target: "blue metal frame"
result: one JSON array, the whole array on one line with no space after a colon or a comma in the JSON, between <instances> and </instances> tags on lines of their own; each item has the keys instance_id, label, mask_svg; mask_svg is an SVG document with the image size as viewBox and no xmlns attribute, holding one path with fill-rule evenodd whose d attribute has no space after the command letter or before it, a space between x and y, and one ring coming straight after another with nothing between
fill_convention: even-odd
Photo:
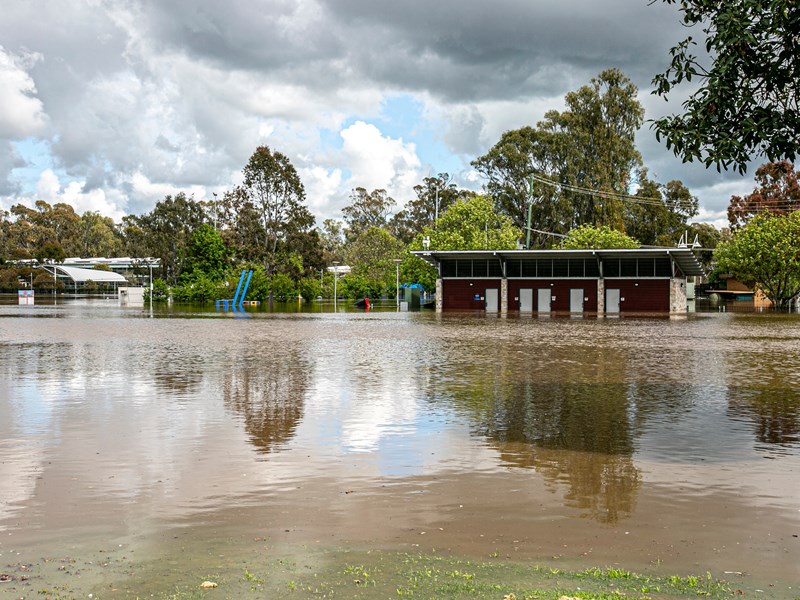
<instances>
[{"instance_id":1,"label":"blue metal frame","mask_svg":"<svg viewBox=\"0 0 800 600\"><path fill-rule=\"evenodd\" d=\"M216 299L215 306L218 311L221 304L226 313L229 308L234 312L243 310L243 303L252 277L253 271L242 270L235 294L233 299ZM246 282L245 279L245 275L247 274Z\"/></svg>"}]
</instances>

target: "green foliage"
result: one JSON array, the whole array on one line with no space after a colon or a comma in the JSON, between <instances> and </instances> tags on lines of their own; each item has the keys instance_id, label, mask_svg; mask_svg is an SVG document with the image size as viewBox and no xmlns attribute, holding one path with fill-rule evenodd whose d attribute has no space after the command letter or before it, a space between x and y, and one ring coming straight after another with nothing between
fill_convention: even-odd
<instances>
[{"instance_id":1,"label":"green foliage","mask_svg":"<svg viewBox=\"0 0 800 600\"><path fill-rule=\"evenodd\" d=\"M210 224L202 224L191 234L191 240L187 249L184 264L184 271L181 278L184 281L193 281L199 277L204 276L215 282L224 276L226 267L227 250L220 234Z\"/></svg>"},{"instance_id":2,"label":"green foliage","mask_svg":"<svg viewBox=\"0 0 800 600\"><path fill-rule=\"evenodd\" d=\"M422 240L423 236L421 233L410 243L407 250L400 267L401 277L401 283L420 283L426 291L435 291L435 283L438 275L436 270L433 266L414 255L410 254L411 251L420 251L424 250Z\"/></svg>"},{"instance_id":3,"label":"green foliage","mask_svg":"<svg viewBox=\"0 0 800 600\"><path fill-rule=\"evenodd\" d=\"M205 220L204 209L192 198L187 198L185 194L180 193L173 197L169 195L156 204L152 211L140 216L130 215L123 218L123 225L126 250L131 256L146 257L158 257L161 261L161 272L168 282L177 282L184 268L184 262L192 234Z\"/></svg>"},{"instance_id":4,"label":"green foliage","mask_svg":"<svg viewBox=\"0 0 800 600\"><path fill-rule=\"evenodd\" d=\"M344 263L344 247L345 243L344 226L342 222L332 219L326 219L318 231L323 249L323 262L326 266L335 262Z\"/></svg>"},{"instance_id":5,"label":"green foliage","mask_svg":"<svg viewBox=\"0 0 800 600\"><path fill-rule=\"evenodd\" d=\"M385 294L394 295L396 279L396 269L394 259L401 259L405 253L404 245L383 228L371 227L360 234L348 247L346 251L346 259L352 270L346 278L348 282L345 287L346 293L354 293L353 297L364 296L379 297Z\"/></svg>"},{"instance_id":6,"label":"green foliage","mask_svg":"<svg viewBox=\"0 0 800 600\"><path fill-rule=\"evenodd\" d=\"M294 167L285 155L266 146L256 149L243 170L244 179L243 186L234 194L226 196L229 200L237 202L235 224L241 235L263 263L267 274L271 275L277 270L279 253L290 254L282 246L291 233L310 232L314 224L314 219L305 205L305 190Z\"/></svg>"},{"instance_id":7,"label":"green foliage","mask_svg":"<svg viewBox=\"0 0 800 600\"><path fill-rule=\"evenodd\" d=\"M790 300L800 294L800 211L796 211L788 215L780 216L765 214L757 215L744 227L737 230L730 241L721 243L716 250L717 269L721 272L728 272L747 285L758 286L778 309L787 307Z\"/></svg>"},{"instance_id":8,"label":"green foliage","mask_svg":"<svg viewBox=\"0 0 800 600\"><path fill-rule=\"evenodd\" d=\"M373 190L370 194L365 188L359 187L352 191L350 196L351 204L343 208L342 211L346 225L346 235L348 241L354 240L370 228L384 228L387 224L389 214L397 202L387 194L386 190L380 189Z\"/></svg>"},{"instance_id":9,"label":"green foliage","mask_svg":"<svg viewBox=\"0 0 800 600\"><path fill-rule=\"evenodd\" d=\"M606 226L594 227L589 225L585 225L574 229L569 232L561 244L561 249L611 249L615 248L630 249L641 247L636 240L621 232Z\"/></svg>"},{"instance_id":10,"label":"green foliage","mask_svg":"<svg viewBox=\"0 0 800 600\"><path fill-rule=\"evenodd\" d=\"M273 299L280 301L286 301L297 298L298 294L297 286L293 280L285 274L277 273L270 278L270 288Z\"/></svg>"},{"instance_id":11,"label":"green foliage","mask_svg":"<svg viewBox=\"0 0 800 600\"><path fill-rule=\"evenodd\" d=\"M674 180L664 184L660 184L650 179L647 170L643 168L638 173L639 184L636 196L643 199L639 202L627 202L625 209L626 232L632 237L647 245L675 246L688 227L687 221L698 213L698 200L681 181Z\"/></svg>"},{"instance_id":12,"label":"green foliage","mask_svg":"<svg viewBox=\"0 0 800 600\"><path fill-rule=\"evenodd\" d=\"M437 204L439 216L449 207L457 201L467 199L477 194L467 190L458 190L455 184L450 183L450 175L446 173L441 173L434 177L425 177L422 184L414 187L416 198L408 202L403 210L394 215L389 224L390 233L405 243L410 243L413 238L427 227L433 228L437 215Z\"/></svg>"},{"instance_id":13,"label":"green foliage","mask_svg":"<svg viewBox=\"0 0 800 600\"><path fill-rule=\"evenodd\" d=\"M627 193L632 172L641 165L641 157L635 146L634 137L643 121L644 111L637 98L638 90L625 75L614 68L602 72L587 85L565 96L565 112L549 111L537 126L506 132L489 152L471 163L489 180L486 188L499 207L520 229L526 225L531 184L530 175L536 173L553 181L606 192ZM554 233L565 233L574 227L584 224L608 225L617 228L623 228L623 206L620 200L595 197L533 182L533 196L532 223L535 228ZM549 237L534 236L534 246L547 246L553 242Z\"/></svg>"},{"instance_id":14,"label":"green foliage","mask_svg":"<svg viewBox=\"0 0 800 600\"><path fill-rule=\"evenodd\" d=\"M158 278L153 280L153 288L152 301L167 301L170 292L168 284L162 279ZM146 295L149 295L149 285L145 292Z\"/></svg>"},{"instance_id":15,"label":"green foliage","mask_svg":"<svg viewBox=\"0 0 800 600\"><path fill-rule=\"evenodd\" d=\"M19 290L20 288L19 280L20 272L17 268L10 267L0 269L0 290L7 292Z\"/></svg>"},{"instance_id":16,"label":"green foliage","mask_svg":"<svg viewBox=\"0 0 800 600\"><path fill-rule=\"evenodd\" d=\"M758 185L751 194L743 197L733 196L728 209L728 219L732 228L743 226L755 215L767 212L778 215L787 214L800 208L800 183L793 164L787 161L782 161L775 163L768 163L759 167L755 174L755 180Z\"/></svg>"},{"instance_id":17,"label":"green foliage","mask_svg":"<svg viewBox=\"0 0 800 600\"><path fill-rule=\"evenodd\" d=\"M692 53L696 43L690 35L671 49L671 63L667 70L654 78L655 94L666 97L684 82L695 91L683 104L683 114L665 117L653 123L657 138L665 140L668 148L685 161L701 160L708 166L715 165L718 170L732 166L743 173L752 156L766 155L771 161L794 158L800 145L800 112L798 108L800 84L800 35L800 12L796 0L681 0L679 4L683 23L688 27L701 27L705 40L701 56ZM678 4L678 0L663 0L669 4Z\"/></svg>"},{"instance_id":18,"label":"green foliage","mask_svg":"<svg viewBox=\"0 0 800 600\"><path fill-rule=\"evenodd\" d=\"M304 300L312 300L322 295L322 288L319 279L315 277L306 277L297 282L297 291Z\"/></svg>"},{"instance_id":19,"label":"green foliage","mask_svg":"<svg viewBox=\"0 0 800 600\"><path fill-rule=\"evenodd\" d=\"M227 286L217 281L213 280L205 274L195 270L195 276L188 282L181 285L175 286L172 290L173 299L177 302L189 302L204 303L213 301L219 298L225 297L227 290Z\"/></svg>"},{"instance_id":20,"label":"green foliage","mask_svg":"<svg viewBox=\"0 0 800 600\"><path fill-rule=\"evenodd\" d=\"M14 205L9 212L0 211L0 256L12 259L25 259L34 258L62 263L65 257L80 256L116 256L121 248L121 241L112 220L92 212L88 212L79 217L70 205L63 203L49 204L39 199L33 209L22 205Z\"/></svg>"},{"instance_id":21,"label":"green foliage","mask_svg":"<svg viewBox=\"0 0 800 600\"><path fill-rule=\"evenodd\" d=\"M337 292L339 296L352 299L369 298L379 298L388 293L389 287L386 281L378 279L373 279L357 273L352 273L340 278L337 285ZM390 287L394 290L394 284Z\"/></svg>"},{"instance_id":22,"label":"green foliage","mask_svg":"<svg viewBox=\"0 0 800 600\"><path fill-rule=\"evenodd\" d=\"M501 250L516 249L523 232L512 223L510 218L495 211L492 201L486 196L476 196L451 205L440 217L436 229L427 228L423 234L430 237L430 250L477 250L496 249Z\"/></svg>"}]
</instances>

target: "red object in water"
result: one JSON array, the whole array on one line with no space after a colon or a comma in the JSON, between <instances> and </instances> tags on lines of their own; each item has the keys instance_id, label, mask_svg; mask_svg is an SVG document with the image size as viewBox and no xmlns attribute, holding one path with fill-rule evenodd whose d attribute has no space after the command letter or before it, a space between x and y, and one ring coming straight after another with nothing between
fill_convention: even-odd
<instances>
[{"instance_id":1,"label":"red object in water","mask_svg":"<svg viewBox=\"0 0 800 600\"><path fill-rule=\"evenodd\" d=\"M369 310L370 308L370 303L369 298L365 298L366 310Z\"/></svg>"}]
</instances>

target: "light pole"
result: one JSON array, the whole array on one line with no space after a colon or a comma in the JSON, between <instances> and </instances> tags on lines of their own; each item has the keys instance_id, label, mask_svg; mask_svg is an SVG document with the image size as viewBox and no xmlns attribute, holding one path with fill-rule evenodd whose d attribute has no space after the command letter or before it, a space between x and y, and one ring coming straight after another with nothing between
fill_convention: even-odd
<instances>
[{"instance_id":1,"label":"light pole","mask_svg":"<svg viewBox=\"0 0 800 600\"><path fill-rule=\"evenodd\" d=\"M338 269L339 261L333 261L334 269L334 312L337 312L337 287L338 273Z\"/></svg>"},{"instance_id":2,"label":"light pole","mask_svg":"<svg viewBox=\"0 0 800 600\"><path fill-rule=\"evenodd\" d=\"M214 226L215 232L217 229L217 194L216 192L212 192L212 193L214 197Z\"/></svg>"},{"instance_id":3,"label":"light pole","mask_svg":"<svg viewBox=\"0 0 800 600\"><path fill-rule=\"evenodd\" d=\"M148 259L149 272L149 276L150 298L150 316L153 317L153 295L154 291L153 278L153 273L152 271L153 267L152 262L152 258Z\"/></svg>"},{"instance_id":4,"label":"light pole","mask_svg":"<svg viewBox=\"0 0 800 600\"><path fill-rule=\"evenodd\" d=\"M399 288L399 265L402 261L402 259L392 259L396 267L396 307L399 312L400 307Z\"/></svg>"},{"instance_id":5,"label":"light pole","mask_svg":"<svg viewBox=\"0 0 800 600\"><path fill-rule=\"evenodd\" d=\"M439 186L437 181L435 193L435 213L434 228L438 222L439 210ZM450 179L450 175L446 173L439 174L439 178L442 182L442 190L446 187Z\"/></svg>"}]
</instances>

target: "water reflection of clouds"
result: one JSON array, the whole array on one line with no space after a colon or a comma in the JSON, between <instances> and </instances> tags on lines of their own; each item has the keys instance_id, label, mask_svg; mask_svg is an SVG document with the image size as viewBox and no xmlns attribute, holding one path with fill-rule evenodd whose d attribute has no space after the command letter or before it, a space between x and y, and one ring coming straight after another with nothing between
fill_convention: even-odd
<instances>
[{"instance_id":1,"label":"water reflection of clouds","mask_svg":"<svg viewBox=\"0 0 800 600\"><path fill-rule=\"evenodd\" d=\"M38 478L42 471L48 445L53 444L55 435L51 428L52 418L52 403L47 401L39 392L36 382L29 380L10 386L8 381L0 380L0 530L4 529L1 523L8 518L34 494Z\"/></svg>"}]
</instances>

